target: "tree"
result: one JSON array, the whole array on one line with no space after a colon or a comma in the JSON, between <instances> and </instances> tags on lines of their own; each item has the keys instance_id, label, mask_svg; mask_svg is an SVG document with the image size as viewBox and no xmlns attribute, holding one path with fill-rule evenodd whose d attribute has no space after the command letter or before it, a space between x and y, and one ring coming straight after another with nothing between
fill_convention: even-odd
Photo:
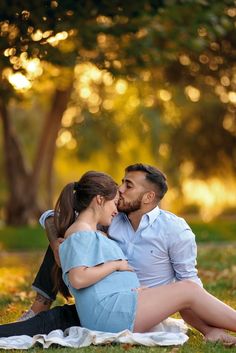
<instances>
[{"instance_id":1,"label":"tree","mask_svg":"<svg viewBox=\"0 0 236 353\"><path fill-rule=\"evenodd\" d=\"M41 1L32 0L22 3L18 1L2 1L0 9L0 21L1 35L0 48L4 53L0 62L2 74L1 83L1 102L0 109L3 125L7 180L9 184L9 201L7 209L7 222L17 224L24 223L34 216L38 209L37 198L37 190L43 166L47 165L47 175L51 175L52 166L55 150L55 142L62 116L67 106L73 84L72 72L78 62L92 62L101 70L105 70L115 76L123 76L131 82L146 71L151 72L150 86L157 87L167 83L167 87L182 82L204 82L199 77L204 78L204 61L209 60L212 68L211 77L219 81L223 78L221 59L227 71L235 53L231 49L235 48L234 21L234 0L222 1L170 1L141 0L138 6L135 2L121 1L53 1ZM39 60L42 65L53 64L59 71L66 67L71 71L71 78L65 87L55 90L51 108L46 117L42 133L31 170L27 170L20 146L9 115L8 106L11 97L17 95L8 80L17 73L21 73L32 82L36 80L28 73L26 63L32 60ZM156 126L155 104L149 108L142 109L150 126ZM94 114L88 111L85 113L87 123L86 132L91 135L92 129L99 126L94 120ZM120 140L114 124L107 124L101 117L99 127L111 130L111 137ZM224 94L230 94L233 83L228 72L226 76L230 79L229 91ZM218 46L225 49L222 55L218 55ZM153 146L158 139L153 132ZM201 66L201 75L198 75L198 66ZM160 81L156 84L155 79L156 75ZM156 103L160 110L160 100ZM231 97L234 102L234 97L232 93Z\"/></svg>"},{"instance_id":2,"label":"tree","mask_svg":"<svg viewBox=\"0 0 236 353\"><path fill-rule=\"evenodd\" d=\"M54 95L51 108L45 119L34 162L30 171L27 170L18 139L10 118L7 107L10 97L13 93L12 87L10 87L4 74L7 70L12 69L11 74L17 71L27 72L23 66L23 60L33 58L39 58L57 65L74 67L78 56L88 59L86 55L86 51L93 57L98 34L103 30L107 31L110 26L109 21L113 20L111 31L118 37L131 32L138 32L138 24L132 23L125 26L122 19L122 11L126 16L141 18L143 14L151 12L159 2L142 1L138 11L133 7L119 1L111 5L105 1L100 3L84 1L78 2L68 1L61 4L55 1L45 1L40 4L36 1L29 1L23 5L17 1L13 1L10 7L8 1L1 4L1 47L5 55L0 63L3 71L2 84L2 90L0 110L3 124L5 160L6 170L10 196L7 208L6 219L9 224L24 224L40 212L37 203L37 191L40 179L40 174L47 156L47 176L51 175L52 166L55 150L55 143L62 116L67 106L72 86L72 80L64 90L56 89ZM65 38L69 37L65 44L55 44L60 37ZM76 28L80 28L79 36Z\"/></svg>"}]
</instances>

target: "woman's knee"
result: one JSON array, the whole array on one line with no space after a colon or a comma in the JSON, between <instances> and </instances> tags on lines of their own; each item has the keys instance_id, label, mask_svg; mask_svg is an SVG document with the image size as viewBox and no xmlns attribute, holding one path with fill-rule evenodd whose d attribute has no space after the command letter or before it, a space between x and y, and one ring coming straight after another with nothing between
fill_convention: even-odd
<instances>
[{"instance_id":1,"label":"woman's knee","mask_svg":"<svg viewBox=\"0 0 236 353\"><path fill-rule=\"evenodd\" d=\"M178 282L184 289L194 291L194 292L197 291L202 290L201 286L194 282L194 281L186 279L187 280L183 280L179 282Z\"/></svg>"},{"instance_id":2,"label":"woman's knee","mask_svg":"<svg viewBox=\"0 0 236 353\"><path fill-rule=\"evenodd\" d=\"M178 282L178 284L181 288L181 294L182 292L185 299L186 308L191 306L192 302L196 296L198 296L200 291L202 291L202 288L196 283L190 280L185 280Z\"/></svg>"}]
</instances>

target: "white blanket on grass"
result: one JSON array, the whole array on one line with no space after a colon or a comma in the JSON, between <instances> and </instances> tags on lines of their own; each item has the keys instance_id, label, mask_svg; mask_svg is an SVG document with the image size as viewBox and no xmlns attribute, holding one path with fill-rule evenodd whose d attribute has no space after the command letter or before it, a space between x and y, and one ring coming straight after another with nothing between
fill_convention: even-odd
<instances>
[{"instance_id":1,"label":"white blanket on grass","mask_svg":"<svg viewBox=\"0 0 236 353\"><path fill-rule=\"evenodd\" d=\"M158 345L162 346L177 345L183 345L188 339L187 334L186 336L187 328L183 320L169 318L153 328L150 332L144 333L133 333L127 330L117 333L111 333L88 330L88 329L80 327L72 327L64 331L58 330L54 330L47 335L39 334L32 337L24 335L20 336L13 336L5 338L0 338L0 348L5 349L27 349L39 344L44 348L48 348L52 345L57 345L65 347L76 348L85 347L91 345L95 345L111 343L117 343L150 346L154 346Z\"/></svg>"}]
</instances>

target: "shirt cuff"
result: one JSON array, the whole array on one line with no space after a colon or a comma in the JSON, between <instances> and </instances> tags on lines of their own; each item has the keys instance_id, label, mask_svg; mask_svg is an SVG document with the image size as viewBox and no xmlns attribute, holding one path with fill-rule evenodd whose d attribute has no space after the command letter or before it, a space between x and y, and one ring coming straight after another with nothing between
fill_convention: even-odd
<instances>
[{"instance_id":1,"label":"shirt cuff","mask_svg":"<svg viewBox=\"0 0 236 353\"><path fill-rule=\"evenodd\" d=\"M203 287L203 284L200 278L198 277L188 277L190 278L185 278L177 279L178 283L179 281L188 280L189 280L196 283L197 284L201 287Z\"/></svg>"},{"instance_id":2,"label":"shirt cuff","mask_svg":"<svg viewBox=\"0 0 236 353\"><path fill-rule=\"evenodd\" d=\"M53 216L54 216L54 210L48 210L46 211L40 216L39 221L40 225L44 228L45 228L45 222L48 217Z\"/></svg>"}]
</instances>

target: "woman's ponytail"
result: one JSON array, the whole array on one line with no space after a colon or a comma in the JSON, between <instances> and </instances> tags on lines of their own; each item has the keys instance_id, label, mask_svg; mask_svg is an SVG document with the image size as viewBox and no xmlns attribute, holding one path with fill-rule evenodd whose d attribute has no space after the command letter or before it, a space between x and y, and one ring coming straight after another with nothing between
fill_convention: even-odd
<instances>
[{"instance_id":1,"label":"woman's ponytail","mask_svg":"<svg viewBox=\"0 0 236 353\"><path fill-rule=\"evenodd\" d=\"M75 183L68 183L63 189L57 201L55 208L55 213L54 220L57 233L60 237L64 237L64 235L66 231L75 220L76 217L75 212L75 206L74 187Z\"/></svg>"},{"instance_id":2,"label":"woman's ponytail","mask_svg":"<svg viewBox=\"0 0 236 353\"><path fill-rule=\"evenodd\" d=\"M74 187L75 183L70 183L65 186L60 195L55 206L54 221L58 236L59 237L64 237L65 232L75 220L76 214L74 208L75 201L74 198ZM67 300L71 296L69 291L62 278L62 269L55 263L52 272L54 283L54 290L60 292Z\"/></svg>"}]
</instances>

